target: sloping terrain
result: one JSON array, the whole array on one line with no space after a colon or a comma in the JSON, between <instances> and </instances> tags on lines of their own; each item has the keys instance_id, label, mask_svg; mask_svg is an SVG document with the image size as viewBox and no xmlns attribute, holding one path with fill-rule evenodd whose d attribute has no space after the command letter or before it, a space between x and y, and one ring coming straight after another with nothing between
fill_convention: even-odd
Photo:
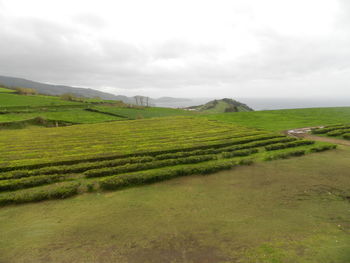
<instances>
[{"instance_id":1,"label":"sloping terrain","mask_svg":"<svg viewBox=\"0 0 350 263\"><path fill-rule=\"evenodd\" d=\"M186 109L193 110L205 113L216 113L237 112L245 112L254 111L250 107L240 102L236 101L232 99L224 98L225 99L211 101L203 105L189 107Z\"/></svg>"}]
</instances>

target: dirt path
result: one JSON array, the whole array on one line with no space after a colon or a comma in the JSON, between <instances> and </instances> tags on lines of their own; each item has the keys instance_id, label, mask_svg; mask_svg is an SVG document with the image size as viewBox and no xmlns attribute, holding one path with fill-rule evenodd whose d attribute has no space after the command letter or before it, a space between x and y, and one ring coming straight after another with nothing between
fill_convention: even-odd
<instances>
[{"instance_id":1,"label":"dirt path","mask_svg":"<svg viewBox=\"0 0 350 263\"><path fill-rule=\"evenodd\" d=\"M350 146L350 142L349 140L345 140L334 138L317 136L312 134L310 134L312 128L323 128L321 127L309 127L305 128L296 129L285 131L285 134L295 137L308 139L316 141L319 141L333 143L348 146Z\"/></svg>"}]
</instances>

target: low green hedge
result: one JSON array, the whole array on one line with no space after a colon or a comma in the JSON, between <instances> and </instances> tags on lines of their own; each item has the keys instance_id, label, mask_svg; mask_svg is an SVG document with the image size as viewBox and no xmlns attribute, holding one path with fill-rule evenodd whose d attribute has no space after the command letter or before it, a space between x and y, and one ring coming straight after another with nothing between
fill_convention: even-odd
<instances>
[{"instance_id":1,"label":"low green hedge","mask_svg":"<svg viewBox=\"0 0 350 263\"><path fill-rule=\"evenodd\" d=\"M285 143L279 143L266 146L265 145L265 150L268 151L278 150L280 149L291 148L306 145L310 145L315 143L314 141L304 140L296 140L296 141Z\"/></svg>"},{"instance_id":2,"label":"low green hedge","mask_svg":"<svg viewBox=\"0 0 350 263\"><path fill-rule=\"evenodd\" d=\"M346 133L348 134L343 134L343 138L346 139L350 140L350 133Z\"/></svg>"},{"instance_id":3,"label":"low green hedge","mask_svg":"<svg viewBox=\"0 0 350 263\"><path fill-rule=\"evenodd\" d=\"M40 202L38 201L57 199L62 199L70 197L78 194L79 183L70 183L65 185L56 187L52 189L45 189L47 190L39 189L39 190L22 193L10 193L5 196L0 196L0 206L15 204L34 202Z\"/></svg>"},{"instance_id":4,"label":"low green hedge","mask_svg":"<svg viewBox=\"0 0 350 263\"><path fill-rule=\"evenodd\" d=\"M10 191L15 190L32 187L41 185L48 184L59 181L60 180L65 176L63 175L43 175L39 176L29 177L17 179L1 180L0 183L0 191Z\"/></svg>"},{"instance_id":5,"label":"low green hedge","mask_svg":"<svg viewBox=\"0 0 350 263\"><path fill-rule=\"evenodd\" d=\"M336 130L326 133L327 136L339 136L350 132L350 129L339 129L341 130Z\"/></svg>"},{"instance_id":6,"label":"low green hedge","mask_svg":"<svg viewBox=\"0 0 350 263\"><path fill-rule=\"evenodd\" d=\"M99 177L119 174L129 172L139 171L144 170L158 168L168 166L172 166L182 164L187 164L203 162L216 159L216 155L205 155L201 156L192 156L184 158L173 159L161 160L147 163L129 164L124 165L124 166L108 168L95 169L87 171L83 174L88 178L95 177Z\"/></svg>"},{"instance_id":7,"label":"low green hedge","mask_svg":"<svg viewBox=\"0 0 350 263\"><path fill-rule=\"evenodd\" d=\"M334 144L332 145L322 145L315 147L312 148L311 147L310 152L320 152L329 150L334 149L338 148L336 147L338 146Z\"/></svg>"},{"instance_id":8,"label":"low green hedge","mask_svg":"<svg viewBox=\"0 0 350 263\"><path fill-rule=\"evenodd\" d=\"M107 161L81 163L70 165L57 166L47 167L42 168L33 170L17 170L5 173L0 175L0 182L4 179L20 178L39 175L61 174L74 173L79 173L84 172L88 170L101 168L108 167L113 167L121 165L129 164L138 163L150 162L155 160L155 158L148 156L142 156L140 157L131 157L123 159L119 159Z\"/></svg>"},{"instance_id":9,"label":"low green hedge","mask_svg":"<svg viewBox=\"0 0 350 263\"><path fill-rule=\"evenodd\" d=\"M100 188L104 190L113 190L120 189L126 187L152 183L170 179L175 177L191 175L195 174L202 175L212 173L223 170L227 170L239 165L250 165L252 162L252 160L246 159L247 160L235 161L218 161L214 163L209 163L201 165L197 165L181 167L173 167L165 170L155 171L150 170L150 171L141 172L133 174L127 174L114 176L102 179L99 182Z\"/></svg>"},{"instance_id":10,"label":"low green hedge","mask_svg":"<svg viewBox=\"0 0 350 263\"><path fill-rule=\"evenodd\" d=\"M26 169L30 170L33 169L37 169L45 167L63 165L69 165L81 163L86 162L94 162L110 160L126 158L130 157L147 156L154 156L162 154L179 152L182 151L192 151L204 149L217 148L222 148L228 146L243 144L251 142L266 140L276 138L285 138L285 136L280 134L274 134L266 134L253 136L249 136L236 139L231 139L219 142L220 143L212 143L201 145L194 146L190 147L178 148L163 150L138 152L129 154L115 155L106 156L90 158L82 159L70 160L53 162L33 164L17 166L0 167L0 172L7 172L17 170L22 170Z\"/></svg>"},{"instance_id":11,"label":"low green hedge","mask_svg":"<svg viewBox=\"0 0 350 263\"><path fill-rule=\"evenodd\" d=\"M325 134L333 131L345 129L350 129L350 125L339 125L335 126L327 126L323 128L321 128L313 129L312 132L314 134Z\"/></svg>"}]
</instances>

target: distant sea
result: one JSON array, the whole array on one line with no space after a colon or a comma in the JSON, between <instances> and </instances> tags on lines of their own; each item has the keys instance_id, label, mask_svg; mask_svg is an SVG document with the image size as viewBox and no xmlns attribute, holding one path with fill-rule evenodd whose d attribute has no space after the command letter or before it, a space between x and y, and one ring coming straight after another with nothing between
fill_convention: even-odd
<instances>
[{"instance_id":1,"label":"distant sea","mask_svg":"<svg viewBox=\"0 0 350 263\"><path fill-rule=\"evenodd\" d=\"M255 110L267 110L286 109L303 108L326 107L335 107L350 106L350 97L346 98L247 98L241 97L243 98L232 98L238 101L247 105ZM186 107L204 104L216 98L191 98L185 101L174 101L167 103L157 103L156 106L163 107L181 108Z\"/></svg>"},{"instance_id":2,"label":"distant sea","mask_svg":"<svg viewBox=\"0 0 350 263\"><path fill-rule=\"evenodd\" d=\"M348 98L237 98L237 100L241 102L246 104L255 110L265 110L286 109L303 108L326 107L335 107L350 106L350 97Z\"/></svg>"}]
</instances>

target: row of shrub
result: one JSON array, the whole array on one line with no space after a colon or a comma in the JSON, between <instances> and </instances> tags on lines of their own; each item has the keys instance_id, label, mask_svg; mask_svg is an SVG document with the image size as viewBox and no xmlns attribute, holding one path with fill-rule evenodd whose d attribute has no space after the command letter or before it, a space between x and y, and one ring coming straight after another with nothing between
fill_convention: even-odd
<instances>
[{"instance_id":1,"label":"row of shrub","mask_svg":"<svg viewBox=\"0 0 350 263\"><path fill-rule=\"evenodd\" d=\"M329 150L334 149L338 148L336 147L338 146L334 144L330 144L328 145L322 145L314 147L313 146L310 150L310 152L320 152Z\"/></svg>"},{"instance_id":2,"label":"row of shrub","mask_svg":"<svg viewBox=\"0 0 350 263\"><path fill-rule=\"evenodd\" d=\"M60 180L65 176L63 175L39 175L41 176L36 176L17 179L3 180L0 181L0 191L11 191L26 188L37 186L41 185L48 184L59 181Z\"/></svg>"},{"instance_id":3,"label":"row of shrub","mask_svg":"<svg viewBox=\"0 0 350 263\"><path fill-rule=\"evenodd\" d=\"M312 130L312 133L315 134L325 134L332 131L345 129L349 129L350 127L350 125L337 125L335 126L327 126L323 128L317 128Z\"/></svg>"},{"instance_id":4,"label":"row of shrub","mask_svg":"<svg viewBox=\"0 0 350 263\"><path fill-rule=\"evenodd\" d=\"M273 154L271 154L267 155L264 159L266 161L270 161L280 159L286 159L292 157L300 156L305 155L306 151L307 150L294 150L286 152L281 152Z\"/></svg>"},{"instance_id":5,"label":"row of shrub","mask_svg":"<svg viewBox=\"0 0 350 263\"><path fill-rule=\"evenodd\" d=\"M286 136L279 134L262 134L264 135L249 136L236 139L232 139L224 140L219 143L209 143L207 144L188 147L168 149L164 150L148 151L142 151L134 153L128 154L104 156L97 157L91 158L70 160L53 162L42 163L23 165L3 167L0 167L0 172L5 172L17 170L30 169L37 169L45 167L63 165L70 165L80 163L93 162L109 160L132 157L145 156L145 155L152 156L169 153L173 153L183 151L192 151L206 149L215 148L219 148L236 145L248 143L250 142L266 140L276 138L281 138Z\"/></svg>"},{"instance_id":6,"label":"row of shrub","mask_svg":"<svg viewBox=\"0 0 350 263\"><path fill-rule=\"evenodd\" d=\"M350 132L350 129L339 129L326 133L327 136L339 136Z\"/></svg>"},{"instance_id":7,"label":"row of shrub","mask_svg":"<svg viewBox=\"0 0 350 263\"><path fill-rule=\"evenodd\" d=\"M62 199L70 197L78 194L79 183L73 182L68 182L70 183L60 186L53 187L50 189L40 189L32 190L29 192L17 192L9 193L0 197L0 206L33 202L37 202L45 200Z\"/></svg>"},{"instance_id":8,"label":"row of shrub","mask_svg":"<svg viewBox=\"0 0 350 263\"><path fill-rule=\"evenodd\" d=\"M162 160L146 163L127 164L123 166L108 168L95 169L87 171L83 174L88 178L115 175L128 172L140 171L143 170L159 168L167 166L173 166L181 164L189 164L203 162L213 160L217 158L216 155L204 155L202 156L190 156L185 158L171 159Z\"/></svg>"},{"instance_id":9,"label":"row of shrub","mask_svg":"<svg viewBox=\"0 0 350 263\"><path fill-rule=\"evenodd\" d=\"M310 145L315 143L314 141L306 140L296 140L296 141L285 143L279 143L266 146L265 145L265 150L268 151L278 150L280 149L291 148L306 145Z\"/></svg>"},{"instance_id":10,"label":"row of shrub","mask_svg":"<svg viewBox=\"0 0 350 263\"><path fill-rule=\"evenodd\" d=\"M139 163L150 162L155 160L155 158L150 156L142 156L138 157L131 157L123 159L119 159L108 161L81 163L70 165L54 166L41 168L33 170L17 170L5 173L0 175L0 182L4 179L8 179L28 177L30 176L56 174L79 173L84 172L88 170L106 167L111 167L128 164Z\"/></svg>"},{"instance_id":11,"label":"row of shrub","mask_svg":"<svg viewBox=\"0 0 350 263\"><path fill-rule=\"evenodd\" d=\"M241 165L250 165L252 162L252 160L246 159L244 160L236 161L228 160L198 165L192 165L180 167L174 167L166 169L160 170L153 170L147 171L131 174L127 174L115 176L110 177L102 179L99 182L100 188L104 190L114 190L132 186L147 184L153 183L181 176L184 176L196 174L201 175L213 173L218 171L230 169L236 166Z\"/></svg>"},{"instance_id":12,"label":"row of shrub","mask_svg":"<svg viewBox=\"0 0 350 263\"><path fill-rule=\"evenodd\" d=\"M346 139L350 140L350 133L345 133L347 134L343 134L343 138Z\"/></svg>"},{"instance_id":13,"label":"row of shrub","mask_svg":"<svg viewBox=\"0 0 350 263\"><path fill-rule=\"evenodd\" d=\"M231 152L224 152L221 154L222 158L231 158L236 157L249 156L249 155L257 153L259 150L255 148L251 148L253 149L239 150Z\"/></svg>"},{"instance_id":14,"label":"row of shrub","mask_svg":"<svg viewBox=\"0 0 350 263\"><path fill-rule=\"evenodd\" d=\"M287 137L279 137L276 138L252 142L244 144L223 147L221 148L213 148L191 151L183 151L179 152L162 154L154 156L146 156L130 157L122 159L118 159L102 161L88 162L80 163L69 165L50 166L37 169L29 170L16 170L0 174L0 180L6 179L27 177L30 176L46 174L46 175L53 174L79 173L94 169L106 167L113 167L127 164L151 162L151 161L160 160L180 158L191 156L210 154L215 154L225 152L238 151L236 150L246 149L263 146L275 143L282 142L288 142L295 141L295 138Z\"/></svg>"}]
</instances>

